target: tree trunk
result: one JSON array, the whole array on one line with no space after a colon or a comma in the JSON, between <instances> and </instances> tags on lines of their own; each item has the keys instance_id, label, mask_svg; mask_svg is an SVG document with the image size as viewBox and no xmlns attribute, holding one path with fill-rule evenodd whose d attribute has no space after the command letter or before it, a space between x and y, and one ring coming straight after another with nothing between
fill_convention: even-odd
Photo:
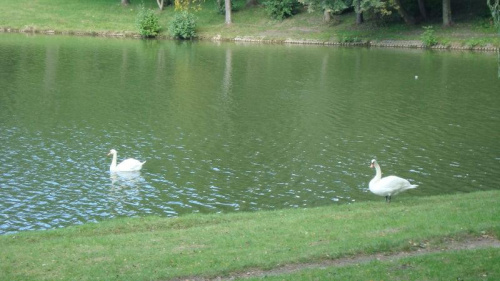
<instances>
[{"instance_id":1,"label":"tree trunk","mask_svg":"<svg viewBox=\"0 0 500 281\"><path fill-rule=\"evenodd\" d=\"M361 0L356 0L355 4L356 20L356 24L359 25L363 23L364 21L363 14L361 10Z\"/></svg>"},{"instance_id":2,"label":"tree trunk","mask_svg":"<svg viewBox=\"0 0 500 281\"><path fill-rule=\"evenodd\" d=\"M398 12L405 22L405 23L410 25L414 25L416 21L414 17L407 12L401 4L401 0L394 0L396 4Z\"/></svg>"},{"instance_id":3,"label":"tree trunk","mask_svg":"<svg viewBox=\"0 0 500 281\"><path fill-rule=\"evenodd\" d=\"M331 21L331 10L327 9L325 9L324 12L324 21L328 23L329 22Z\"/></svg>"},{"instance_id":4,"label":"tree trunk","mask_svg":"<svg viewBox=\"0 0 500 281\"><path fill-rule=\"evenodd\" d=\"M423 19L426 20L427 20L427 16L425 6L424 0L418 0L418 4L420 12L420 15L421 13Z\"/></svg>"},{"instance_id":5,"label":"tree trunk","mask_svg":"<svg viewBox=\"0 0 500 281\"><path fill-rule=\"evenodd\" d=\"M230 25L232 23L231 16L231 0L225 0L225 21L226 25Z\"/></svg>"},{"instance_id":6,"label":"tree trunk","mask_svg":"<svg viewBox=\"0 0 500 281\"><path fill-rule=\"evenodd\" d=\"M491 12L492 17L494 24L497 27L499 35L500 33L500 0L488 0L487 3L488 6ZM500 57L500 52L499 54L499 59ZM491 2L494 1L494 3Z\"/></svg>"},{"instance_id":7,"label":"tree trunk","mask_svg":"<svg viewBox=\"0 0 500 281\"><path fill-rule=\"evenodd\" d=\"M164 0L156 0L160 10L163 10L164 6Z\"/></svg>"},{"instance_id":8,"label":"tree trunk","mask_svg":"<svg viewBox=\"0 0 500 281\"><path fill-rule=\"evenodd\" d=\"M498 60L497 58L498 64L498 79L500 79L500 52L498 52Z\"/></svg>"},{"instance_id":9,"label":"tree trunk","mask_svg":"<svg viewBox=\"0 0 500 281\"><path fill-rule=\"evenodd\" d=\"M126 6L130 4L130 0L121 0L121 5L122 5Z\"/></svg>"},{"instance_id":10,"label":"tree trunk","mask_svg":"<svg viewBox=\"0 0 500 281\"><path fill-rule=\"evenodd\" d=\"M446 26L450 26L453 22L452 21L451 9L451 5L450 0L443 0L443 26L448 27Z\"/></svg>"}]
</instances>

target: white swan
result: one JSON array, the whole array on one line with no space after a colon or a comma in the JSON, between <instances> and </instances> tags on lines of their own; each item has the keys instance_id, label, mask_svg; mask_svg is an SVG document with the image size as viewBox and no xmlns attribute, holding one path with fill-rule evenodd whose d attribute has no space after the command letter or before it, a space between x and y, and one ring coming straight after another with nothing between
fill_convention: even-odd
<instances>
[{"instance_id":1,"label":"white swan","mask_svg":"<svg viewBox=\"0 0 500 281\"><path fill-rule=\"evenodd\" d=\"M371 162L370 168L376 168L376 174L374 178L370 181L369 186L369 190L373 193L380 196L385 196L386 202L390 203L392 194L393 196L408 189L412 189L417 187L419 185L412 185L408 180L395 176L389 176L382 178L381 168L374 158Z\"/></svg>"},{"instance_id":2,"label":"white swan","mask_svg":"<svg viewBox=\"0 0 500 281\"><path fill-rule=\"evenodd\" d=\"M117 166L117 152L115 149L111 149L108 155L113 155L112 162L110 166L110 171L113 172L132 172L141 170L141 169L143 165L147 161L141 162L138 160L130 158L125 160L119 164Z\"/></svg>"}]
</instances>

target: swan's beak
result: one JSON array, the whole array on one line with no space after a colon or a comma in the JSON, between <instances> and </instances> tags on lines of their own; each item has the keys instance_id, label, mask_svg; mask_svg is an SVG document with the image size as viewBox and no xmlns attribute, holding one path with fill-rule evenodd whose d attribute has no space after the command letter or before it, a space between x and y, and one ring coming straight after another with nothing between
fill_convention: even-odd
<instances>
[{"instance_id":1,"label":"swan's beak","mask_svg":"<svg viewBox=\"0 0 500 281\"><path fill-rule=\"evenodd\" d=\"M374 168L374 164L372 163L371 162L370 168Z\"/></svg>"},{"instance_id":2,"label":"swan's beak","mask_svg":"<svg viewBox=\"0 0 500 281\"><path fill-rule=\"evenodd\" d=\"M112 153L111 152L106 155L108 156L112 154Z\"/></svg>"}]
</instances>

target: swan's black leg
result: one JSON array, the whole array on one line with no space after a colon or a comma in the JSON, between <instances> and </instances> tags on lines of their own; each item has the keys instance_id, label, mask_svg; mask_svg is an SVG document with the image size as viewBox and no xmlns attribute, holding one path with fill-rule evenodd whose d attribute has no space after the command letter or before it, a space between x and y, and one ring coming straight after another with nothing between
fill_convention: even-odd
<instances>
[{"instance_id":1,"label":"swan's black leg","mask_svg":"<svg viewBox=\"0 0 500 281\"><path fill-rule=\"evenodd\" d=\"M391 196L389 195L384 198L386 198L386 202L389 203L390 203L391 199Z\"/></svg>"}]
</instances>

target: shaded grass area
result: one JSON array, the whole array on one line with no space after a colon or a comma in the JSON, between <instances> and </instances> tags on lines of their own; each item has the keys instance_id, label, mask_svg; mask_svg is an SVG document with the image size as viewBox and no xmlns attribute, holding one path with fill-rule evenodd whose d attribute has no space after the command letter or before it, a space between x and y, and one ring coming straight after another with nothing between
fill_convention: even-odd
<instances>
[{"instance_id":1,"label":"shaded grass area","mask_svg":"<svg viewBox=\"0 0 500 281\"><path fill-rule=\"evenodd\" d=\"M29 232L0 236L0 280L165 280L187 276L215 277L222 276L252 268L269 269L285 264L311 262L374 253L389 253L411 250L423 243L435 247L448 240L481 235L485 233L499 237L500 191L486 191L467 194L414 198L403 198L390 204L380 201L307 209L294 209L249 213L198 215L189 215L176 218L155 218L120 219L57 230ZM360 279L371 279L370 268Z\"/></svg>"},{"instance_id":2,"label":"shaded grass area","mask_svg":"<svg viewBox=\"0 0 500 281\"><path fill-rule=\"evenodd\" d=\"M423 30L422 25L410 26L400 23L383 24L369 19L364 25L356 26L353 12L335 16L330 23L325 23L321 12L309 13L304 10L291 18L280 21L270 19L262 6L245 7L245 0L235 0L236 10L233 14L233 24L229 26L224 25L224 16L217 13L215 0L208 0L203 3L201 12L196 12L198 26L197 31L200 38L211 38L217 36L229 39L248 36L259 39L274 40L294 39L295 40L346 41L369 40L419 40ZM120 5L120 0L95 0L91 1L79 0L3 0L0 12L0 27L29 31L80 32L94 34L118 33L128 35L137 35L138 31L135 25L135 19L141 5L141 1L132 1L131 5L125 7ZM487 18L456 18L455 25L449 28L442 28L440 22L424 23L423 26L431 25L435 28L438 41L442 44L457 42L465 46L481 46L489 43L500 47L500 38ZM145 6L156 10L160 20L162 36L168 37L167 27L175 12L172 6L167 6L163 12L159 12L154 1L146 1Z\"/></svg>"}]
</instances>

